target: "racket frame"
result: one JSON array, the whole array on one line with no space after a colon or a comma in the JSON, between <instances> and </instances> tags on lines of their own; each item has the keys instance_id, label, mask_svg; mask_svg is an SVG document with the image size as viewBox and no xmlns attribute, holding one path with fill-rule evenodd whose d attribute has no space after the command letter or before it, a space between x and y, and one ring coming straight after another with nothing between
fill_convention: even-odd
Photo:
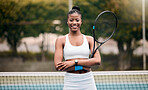
<instances>
[{"instance_id":1,"label":"racket frame","mask_svg":"<svg viewBox=\"0 0 148 90\"><path fill-rule=\"evenodd\" d=\"M108 11L104 11L99 14L95 20L93 28L93 37L94 41L93 50L91 55L90 58L93 58L95 53L96 53L97 49L100 47L111 38L114 34L117 28L118 20L117 21L117 17L113 12L106 10ZM99 42L95 37L95 31L96 23L99 18L102 14L104 14L105 13L111 13L115 18L116 24L115 22L115 27L112 33L107 39L102 42ZM95 50L95 42L99 43L100 44Z\"/></svg>"}]
</instances>

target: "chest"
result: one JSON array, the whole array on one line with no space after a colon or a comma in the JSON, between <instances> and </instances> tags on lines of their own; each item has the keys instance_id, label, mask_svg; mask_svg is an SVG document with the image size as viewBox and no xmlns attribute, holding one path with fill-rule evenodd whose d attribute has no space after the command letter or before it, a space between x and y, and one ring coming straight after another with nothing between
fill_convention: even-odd
<instances>
[{"instance_id":1,"label":"chest","mask_svg":"<svg viewBox=\"0 0 148 90\"><path fill-rule=\"evenodd\" d=\"M82 45L84 41L83 37L69 37L69 41L72 46L81 46Z\"/></svg>"}]
</instances>

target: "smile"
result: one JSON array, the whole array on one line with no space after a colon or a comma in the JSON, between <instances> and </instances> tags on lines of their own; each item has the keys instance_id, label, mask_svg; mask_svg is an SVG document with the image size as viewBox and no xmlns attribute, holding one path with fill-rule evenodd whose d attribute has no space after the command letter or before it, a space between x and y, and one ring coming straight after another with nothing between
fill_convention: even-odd
<instances>
[{"instance_id":1,"label":"smile","mask_svg":"<svg viewBox=\"0 0 148 90\"><path fill-rule=\"evenodd\" d=\"M77 28L77 26L72 26L73 28Z\"/></svg>"}]
</instances>

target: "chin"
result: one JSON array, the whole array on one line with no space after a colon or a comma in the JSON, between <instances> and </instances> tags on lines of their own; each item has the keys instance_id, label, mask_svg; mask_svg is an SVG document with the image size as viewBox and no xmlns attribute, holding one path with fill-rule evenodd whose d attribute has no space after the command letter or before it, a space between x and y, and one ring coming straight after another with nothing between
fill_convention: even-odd
<instances>
[{"instance_id":1,"label":"chin","mask_svg":"<svg viewBox=\"0 0 148 90\"><path fill-rule=\"evenodd\" d=\"M79 30L77 29L71 29L71 31L75 32Z\"/></svg>"}]
</instances>

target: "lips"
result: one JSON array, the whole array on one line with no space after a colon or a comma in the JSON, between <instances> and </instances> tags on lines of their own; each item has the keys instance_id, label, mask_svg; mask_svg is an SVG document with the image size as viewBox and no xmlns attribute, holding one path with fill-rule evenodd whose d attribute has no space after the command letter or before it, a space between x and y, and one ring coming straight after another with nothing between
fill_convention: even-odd
<instances>
[{"instance_id":1,"label":"lips","mask_svg":"<svg viewBox=\"0 0 148 90\"><path fill-rule=\"evenodd\" d=\"M72 29L77 29L79 27L77 26L71 26Z\"/></svg>"}]
</instances>

